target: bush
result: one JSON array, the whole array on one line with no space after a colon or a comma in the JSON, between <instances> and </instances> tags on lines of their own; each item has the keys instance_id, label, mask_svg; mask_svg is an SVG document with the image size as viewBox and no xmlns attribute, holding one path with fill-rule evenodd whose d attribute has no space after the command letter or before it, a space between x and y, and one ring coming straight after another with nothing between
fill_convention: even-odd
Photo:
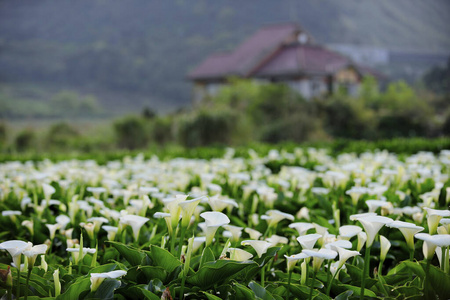
<instances>
[{"instance_id":1,"label":"bush","mask_svg":"<svg viewBox=\"0 0 450 300\"><path fill-rule=\"evenodd\" d=\"M32 148L36 148L32 146L36 143L35 142L36 138L35 133L32 129L26 129L22 131L16 136L15 141L16 142L14 142L16 150L20 152L23 152Z\"/></svg>"},{"instance_id":2,"label":"bush","mask_svg":"<svg viewBox=\"0 0 450 300\"><path fill-rule=\"evenodd\" d=\"M194 147L210 145L226 145L230 144L235 122L235 116L229 111L216 112L202 110L190 119L186 119L181 125L178 133L181 144L187 147Z\"/></svg>"},{"instance_id":3,"label":"bush","mask_svg":"<svg viewBox=\"0 0 450 300\"><path fill-rule=\"evenodd\" d=\"M169 118L158 117L154 119L152 132L153 140L160 145L163 145L173 140L172 125L172 120Z\"/></svg>"},{"instance_id":4,"label":"bush","mask_svg":"<svg viewBox=\"0 0 450 300\"><path fill-rule=\"evenodd\" d=\"M363 102L356 99L351 99L343 96L330 99L326 102L321 104L324 112L324 119L326 128L333 136L341 138L362 139L372 139L375 137L376 117L373 111L365 107Z\"/></svg>"},{"instance_id":5,"label":"bush","mask_svg":"<svg viewBox=\"0 0 450 300\"><path fill-rule=\"evenodd\" d=\"M129 116L115 122L114 125L115 134L117 143L120 148L125 148L131 150L145 147L148 143L149 139L149 134L147 129L147 125L142 118L134 116Z\"/></svg>"},{"instance_id":6,"label":"bush","mask_svg":"<svg viewBox=\"0 0 450 300\"><path fill-rule=\"evenodd\" d=\"M0 149L3 149L5 147L7 138L7 127L5 123L0 122Z\"/></svg>"},{"instance_id":7,"label":"bush","mask_svg":"<svg viewBox=\"0 0 450 300\"><path fill-rule=\"evenodd\" d=\"M48 132L46 137L47 145L50 148L62 149L66 149L74 143L74 139L76 139L79 135L78 131L76 131L73 127L68 124L64 122L60 122L51 126Z\"/></svg>"}]
</instances>

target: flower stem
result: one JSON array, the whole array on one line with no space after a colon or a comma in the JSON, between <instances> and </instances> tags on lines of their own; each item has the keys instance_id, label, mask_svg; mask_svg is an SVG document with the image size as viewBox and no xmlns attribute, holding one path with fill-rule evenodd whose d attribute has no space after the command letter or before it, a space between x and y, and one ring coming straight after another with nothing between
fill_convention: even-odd
<instances>
[{"instance_id":1,"label":"flower stem","mask_svg":"<svg viewBox=\"0 0 450 300\"><path fill-rule=\"evenodd\" d=\"M336 276L337 276L344 265L343 265L337 269L335 273L332 277L330 282L327 288L327 296L329 296L332 284Z\"/></svg>"},{"instance_id":2,"label":"flower stem","mask_svg":"<svg viewBox=\"0 0 450 300\"><path fill-rule=\"evenodd\" d=\"M186 276L187 275L183 274L181 285L181 287L179 299L182 300L184 299L184 288L185 284Z\"/></svg>"},{"instance_id":3,"label":"flower stem","mask_svg":"<svg viewBox=\"0 0 450 300\"><path fill-rule=\"evenodd\" d=\"M426 259L425 277L424 280L423 287L425 298L428 299L428 289L429 271L431 261L430 259Z\"/></svg>"},{"instance_id":4,"label":"flower stem","mask_svg":"<svg viewBox=\"0 0 450 300\"><path fill-rule=\"evenodd\" d=\"M312 298L314 284L316 277L316 272L313 272L313 277L311 282L310 289L309 300L313 299Z\"/></svg>"},{"instance_id":5,"label":"flower stem","mask_svg":"<svg viewBox=\"0 0 450 300\"><path fill-rule=\"evenodd\" d=\"M18 300L20 297L20 275L21 277L20 265L17 268L17 272L18 276L17 280L16 297ZM20 262L18 263L20 264Z\"/></svg>"},{"instance_id":6,"label":"flower stem","mask_svg":"<svg viewBox=\"0 0 450 300\"><path fill-rule=\"evenodd\" d=\"M365 252L364 267L362 273L361 286L361 290L360 299L364 299L365 280L366 276L369 276L370 257L370 253L371 247L367 247Z\"/></svg>"},{"instance_id":7,"label":"flower stem","mask_svg":"<svg viewBox=\"0 0 450 300\"><path fill-rule=\"evenodd\" d=\"M291 299L290 298L290 287L291 281L292 271L290 271L288 275L288 289L287 300Z\"/></svg>"},{"instance_id":8,"label":"flower stem","mask_svg":"<svg viewBox=\"0 0 450 300\"><path fill-rule=\"evenodd\" d=\"M28 296L28 292L30 287L29 286L29 281L31 273L31 268L29 268L28 271L26 281L25 297L25 300L27 300Z\"/></svg>"},{"instance_id":9,"label":"flower stem","mask_svg":"<svg viewBox=\"0 0 450 300\"><path fill-rule=\"evenodd\" d=\"M7 297L8 300L12 300L12 289L13 291L12 284L8 289L8 293L7 291L8 295L8 299Z\"/></svg>"},{"instance_id":10,"label":"flower stem","mask_svg":"<svg viewBox=\"0 0 450 300\"><path fill-rule=\"evenodd\" d=\"M261 271L261 286L264 287L265 283L265 267L267 266L263 265Z\"/></svg>"},{"instance_id":11,"label":"flower stem","mask_svg":"<svg viewBox=\"0 0 450 300\"><path fill-rule=\"evenodd\" d=\"M185 237L186 228L185 226L181 226L180 236L179 247L177 255L178 258L181 254L181 251Z\"/></svg>"},{"instance_id":12,"label":"flower stem","mask_svg":"<svg viewBox=\"0 0 450 300\"><path fill-rule=\"evenodd\" d=\"M175 231L170 238L170 253L174 254L175 244Z\"/></svg>"},{"instance_id":13,"label":"flower stem","mask_svg":"<svg viewBox=\"0 0 450 300\"><path fill-rule=\"evenodd\" d=\"M328 262L327 275L327 279L326 281L328 286L327 289L328 291L328 287L330 286L330 275L331 273L330 268L331 264L331 260L329 258Z\"/></svg>"}]
</instances>

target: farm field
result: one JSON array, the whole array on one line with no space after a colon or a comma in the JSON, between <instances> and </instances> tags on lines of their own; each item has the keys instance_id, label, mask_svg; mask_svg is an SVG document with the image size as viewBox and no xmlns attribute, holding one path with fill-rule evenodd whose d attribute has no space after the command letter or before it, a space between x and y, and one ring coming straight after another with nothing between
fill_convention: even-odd
<instances>
[{"instance_id":1,"label":"farm field","mask_svg":"<svg viewBox=\"0 0 450 300\"><path fill-rule=\"evenodd\" d=\"M93 159L67 159L30 161L4 157L0 166L0 294L3 299L310 299L383 299L447 299L450 294L450 178L450 150L434 148L434 152L422 152L397 154L383 150L342 152L338 154L322 148L283 147L256 151L249 148L234 150L184 153L192 158L173 156L161 157L134 153L100 162ZM355 150L363 145L353 144Z\"/></svg>"}]
</instances>

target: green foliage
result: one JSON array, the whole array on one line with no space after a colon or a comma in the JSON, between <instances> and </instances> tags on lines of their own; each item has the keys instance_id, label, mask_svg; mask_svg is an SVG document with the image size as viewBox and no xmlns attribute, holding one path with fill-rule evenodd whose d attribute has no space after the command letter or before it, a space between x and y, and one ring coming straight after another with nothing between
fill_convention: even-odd
<instances>
[{"instance_id":1,"label":"green foliage","mask_svg":"<svg viewBox=\"0 0 450 300\"><path fill-rule=\"evenodd\" d=\"M431 69L423 76L423 80L427 88L436 93L443 94L450 94L450 58L449 58L445 67L441 67L437 66Z\"/></svg>"},{"instance_id":2,"label":"green foliage","mask_svg":"<svg viewBox=\"0 0 450 300\"><path fill-rule=\"evenodd\" d=\"M235 115L230 111L210 111L202 110L190 117L185 119L180 125L178 134L181 144L187 147L191 147L211 145L226 145L230 144L235 122Z\"/></svg>"},{"instance_id":3,"label":"green foliage","mask_svg":"<svg viewBox=\"0 0 450 300\"><path fill-rule=\"evenodd\" d=\"M114 123L114 127L117 143L120 148L130 149L131 150L145 147L147 144L149 139L149 135L146 124L143 119L135 116L130 116L122 119L118 120Z\"/></svg>"},{"instance_id":4,"label":"green foliage","mask_svg":"<svg viewBox=\"0 0 450 300\"><path fill-rule=\"evenodd\" d=\"M79 135L78 131L74 128L65 122L60 122L62 123L57 123L51 126L48 131L46 138L47 146L54 149L69 149L69 147L73 145L74 141Z\"/></svg>"},{"instance_id":5,"label":"green foliage","mask_svg":"<svg viewBox=\"0 0 450 300\"><path fill-rule=\"evenodd\" d=\"M20 152L23 152L30 149L34 146L36 138L35 133L32 129L28 128L18 133L18 134L15 139L15 149Z\"/></svg>"},{"instance_id":6,"label":"green foliage","mask_svg":"<svg viewBox=\"0 0 450 300\"><path fill-rule=\"evenodd\" d=\"M96 114L101 113L101 109L97 99L94 96L90 95L83 97L76 93L72 91L62 91L53 96L50 102L50 111L56 115L63 116L90 116Z\"/></svg>"}]
</instances>

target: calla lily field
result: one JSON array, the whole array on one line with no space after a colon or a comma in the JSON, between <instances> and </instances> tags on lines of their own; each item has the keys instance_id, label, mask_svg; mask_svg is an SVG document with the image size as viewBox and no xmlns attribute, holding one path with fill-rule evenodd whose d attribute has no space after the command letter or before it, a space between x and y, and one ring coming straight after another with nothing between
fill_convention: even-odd
<instances>
[{"instance_id":1,"label":"calla lily field","mask_svg":"<svg viewBox=\"0 0 450 300\"><path fill-rule=\"evenodd\" d=\"M0 162L0 296L5 299L314 299L450 299L450 150L403 155L378 150L359 154L343 153L334 156L319 148L297 148L293 151L272 150L265 156L249 149L249 156L241 157L229 148L223 157L204 159L146 157L142 155L130 156L100 164L93 160Z\"/></svg>"}]
</instances>

